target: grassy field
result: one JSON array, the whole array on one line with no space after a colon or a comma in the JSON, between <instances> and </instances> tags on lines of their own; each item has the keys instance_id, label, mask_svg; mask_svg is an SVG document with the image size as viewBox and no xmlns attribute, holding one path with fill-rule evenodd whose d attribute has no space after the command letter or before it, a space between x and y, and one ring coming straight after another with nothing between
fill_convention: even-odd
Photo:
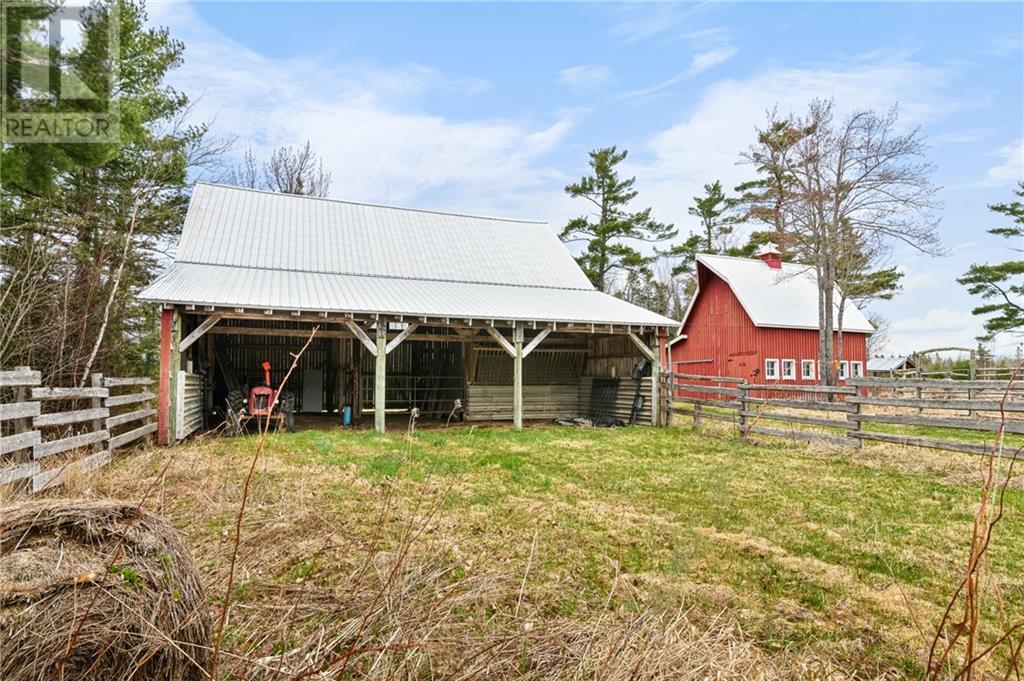
<instances>
[{"instance_id":1,"label":"grassy field","mask_svg":"<svg viewBox=\"0 0 1024 681\"><path fill-rule=\"evenodd\" d=\"M631 670L666 678L720 676L724 678L921 677L924 651L964 564L978 495L981 459L890 446L841 451L777 441L743 442L720 428L531 429L459 428L382 436L366 432L304 432L271 436L259 465L243 527L238 574L226 639L227 660L237 677L255 677L269 669L343 671L342 676L632 678ZM215 439L124 457L102 474L66 493L136 499L152 489L148 505L180 528L197 558L214 605L221 603L242 483L256 444L251 438ZM988 636L995 635L999 611L1010 622L1024 618L1024 493L1012 486L986 569Z\"/></svg>"}]
</instances>

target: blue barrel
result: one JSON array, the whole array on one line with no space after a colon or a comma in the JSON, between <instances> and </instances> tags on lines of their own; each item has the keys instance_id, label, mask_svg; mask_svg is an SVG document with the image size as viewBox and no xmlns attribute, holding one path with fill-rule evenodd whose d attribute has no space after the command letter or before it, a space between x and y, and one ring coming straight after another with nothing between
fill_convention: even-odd
<instances>
[{"instance_id":1,"label":"blue barrel","mask_svg":"<svg viewBox=\"0 0 1024 681\"><path fill-rule=\"evenodd\" d=\"M352 411L351 406L347 405L343 407L342 414L342 422L344 426L350 426L351 424Z\"/></svg>"}]
</instances>

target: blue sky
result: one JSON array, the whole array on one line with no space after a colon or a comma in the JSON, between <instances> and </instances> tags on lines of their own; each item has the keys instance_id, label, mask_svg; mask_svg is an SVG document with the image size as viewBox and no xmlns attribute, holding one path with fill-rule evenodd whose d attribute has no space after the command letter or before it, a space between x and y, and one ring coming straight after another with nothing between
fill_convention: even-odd
<instances>
[{"instance_id":1,"label":"blue sky","mask_svg":"<svg viewBox=\"0 0 1024 681\"><path fill-rule=\"evenodd\" d=\"M975 301L954 281L972 262L1005 257L1005 243L984 233L998 223L985 205L1009 199L1015 181L1024 177L1024 5L1018 3L852 4L711 3L701 4L404 4L167 2L150 4L151 19L186 43L185 63L171 80L198 101L192 115L211 122L214 133L236 136L238 155L248 144L260 155L281 144L298 145L310 139L333 175L332 195L338 198L549 220L554 230L583 208L566 197L561 188L584 172L588 149L615 144L630 151L626 172L638 176L638 207L651 205L657 218L675 223L684 235L696 226L686 209L703 184L719 178L729 187L750 176L737 162L769 108L801 111L812 97L833 97L839 111L900 105L902 128L920 126L928 139L944 206L940 230L948 256L935 259L898 247L890 260L906 270L905 291L895 300L874 307L891 320L889 350L899 352L951 344L973 346L980 324L969 312ZM1005 338L998 349L1010 352L1018 339Z\"/></svg>"}]
</instances>

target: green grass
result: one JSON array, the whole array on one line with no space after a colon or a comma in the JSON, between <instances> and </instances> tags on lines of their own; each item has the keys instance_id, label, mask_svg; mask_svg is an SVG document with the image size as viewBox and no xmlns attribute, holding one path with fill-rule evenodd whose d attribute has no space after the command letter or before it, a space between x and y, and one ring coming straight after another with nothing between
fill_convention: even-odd
<instances>
[{"instance_id":1,"label":"green grass","mask_svg":"<svg viewBox=\"0 0 1024 681\"><path fill-rule=\"evenodd\" d=\"M887 447L829 451L779 440L746 442L721 429L611 429L531 428L519 433L501 429L459 427L449 432L422 430L413 438L351 431L303 432L271 436L266 449L267 468L259 482L264 487L299 478L311 486L319 513L372 520L380 507L383 488L394 487L400 511L413 516L424 497L443 498L439 522L474 568L501 571L519 582L536 539L534 562L526 581L527 605L542 616L591 617L605 607L616 575L629 575L636 592L613 595L620 607L692 608L710 618L722 611L768 651L806 650L836 660L850 675L919 675L922 650L963 566L978 492L977 477L967 472L973 459L914 449ZM988 576L1000 589L1009 620L1024 619L1024 534L1021 523L1024 494L1012 487L1007 494L1007 514L994 539ZM278 581L329 579L330 562L306 553L281 568ZM253 448L251 437L200 444L200 455L226 457L239 472ZM231 516L229 511L204 520L195 531L221 538ZM194 500L174 499L193 524ZM995 619L996 598L985 600L985 618ZM273 511L273 493L263 507Z\"/></svg>"}]
</instances>

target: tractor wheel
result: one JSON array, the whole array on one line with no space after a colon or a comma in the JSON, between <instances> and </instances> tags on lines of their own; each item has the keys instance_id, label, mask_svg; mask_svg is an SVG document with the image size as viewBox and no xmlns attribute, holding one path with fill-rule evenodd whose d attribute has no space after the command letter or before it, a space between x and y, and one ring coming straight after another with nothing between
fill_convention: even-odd
<instances>
[{"instance_id":1,"label":"tractor wheel","mask_svg":"<svg viewBox=\"0 0 1024 681\"><path fill-rule=\"evenodd\" d=\"M247 406L247 400L245 395L240 391L228 391L226 399L227 406L237 413L241 412L243 408Z\"/></svg>"},{"instance_id":2,"label":"tractor wheel","mask_svg":"<svg viewBox=\"0 0 1024 681\"><path fill-rule=\"evenodd\" d=\"M286 432L290 432L294 431L295 425L295 395L291 392L287 392L282 395L281 402L281 410L284 415L284 428Z\"/></svg>"}]
</instances>

